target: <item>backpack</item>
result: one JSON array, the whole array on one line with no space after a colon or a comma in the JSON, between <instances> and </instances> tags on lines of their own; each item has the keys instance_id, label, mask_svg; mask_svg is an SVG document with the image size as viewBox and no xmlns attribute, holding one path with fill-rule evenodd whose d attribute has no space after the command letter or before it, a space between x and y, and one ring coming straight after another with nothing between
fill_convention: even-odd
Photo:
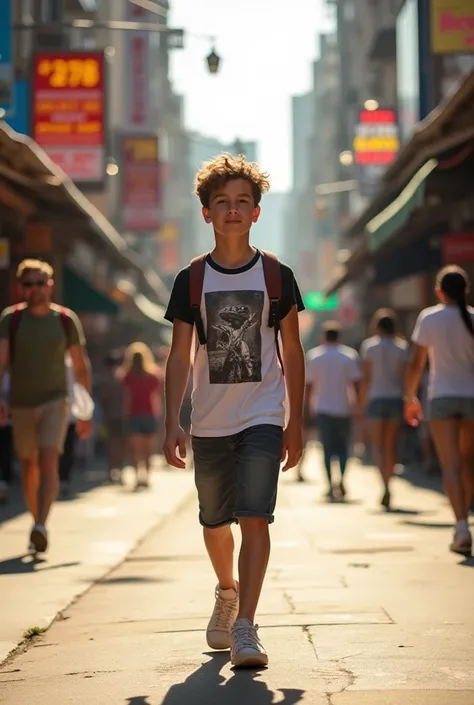
<instances>
[{"instance_id":1,"label":"backpack","mask_svg":"<svg viewBox=\"0 0 474 705\"><path fill-rule=\"evenodd\" d=\"M14 308L10 321L9 328L9 338L10 360L10 364L13 360L14 356L14 350L16 335L17 334L26 305L24 304L17 304ZM71 319L68 313L68 309L63 307L59 307L60 318L66 339L67 341L69 338L71 327Z\"/></svg>"},{"instance_id":2,"label":"backpack","mask_svg":"<svg viewBox=\"0 0 474 705\"><path fill-rule=\"evenodd\" d=\"M283 375L284 369L279 340L280 325L279 306L282 293L282 286L280 262L274 254L266 251L260 251L266 288L270 304L268 326L274 329L277 355ZM193 259L190 264L190 303L193 314L195 328L200 345L205 346L207 342L201 311L201 304L206 260L208 252Z\"/></svg>"}]
</instances>

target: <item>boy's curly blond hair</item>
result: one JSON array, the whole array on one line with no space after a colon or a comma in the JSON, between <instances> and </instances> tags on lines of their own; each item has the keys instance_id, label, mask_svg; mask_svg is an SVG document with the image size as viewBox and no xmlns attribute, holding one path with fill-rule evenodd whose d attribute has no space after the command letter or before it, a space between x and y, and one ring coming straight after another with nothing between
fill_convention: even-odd
<instances>
[{"instance_id":1,"label":"boy's curly blond hair","mask_svg":"<svg viewBox=\"0 0 474 705\"><path fill-rule=\"evenodd\" d=\"M223 187L229 180L244 179L251 184L255 205L259 205L262 195L270 190L269 174L261 171L259 165L253 162L248 162L243 155L233 156L228 153L224 153L207 162L203 163L195 178L194 189L194 194L198 196L203 207L209 208L211 193L217 189Z\"/></svg>"}]
</instances>

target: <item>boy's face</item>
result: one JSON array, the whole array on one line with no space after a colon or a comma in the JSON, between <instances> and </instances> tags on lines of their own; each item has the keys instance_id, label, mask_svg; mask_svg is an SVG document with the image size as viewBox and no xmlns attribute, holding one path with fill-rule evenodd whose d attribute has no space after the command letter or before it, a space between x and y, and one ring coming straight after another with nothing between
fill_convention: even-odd
<instances>
[{"instance_id":1,"label":"boy's face","mask_svg":"<svg viewBox=\"0 0 474 705\"><path fill-rule=\"evenodd\" d=\"M260 214L260 207L255 205L251 183L245 179L231 179L225 185L211 193L209 208L203 208L202 210L205 221L212 224L216 233L223 235L239 237L247 235L253 223L257 222Z\"/></svg>"}]
</instances>

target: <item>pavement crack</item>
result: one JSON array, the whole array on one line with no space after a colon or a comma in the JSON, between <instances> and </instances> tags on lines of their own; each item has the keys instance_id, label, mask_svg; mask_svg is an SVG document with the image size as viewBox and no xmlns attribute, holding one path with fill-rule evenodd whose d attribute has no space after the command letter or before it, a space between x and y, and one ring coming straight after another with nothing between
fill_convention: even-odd
<instances>
[{"instance_id":1,"label":"pavement crack","mask_svg":"<svg viewBox=\"0 0 474 705\"><path fill-rule=\"evenodd\" d=\"M285 599L288 604L290 609L290 613L293 614L296 612L296 607L291 596L288 592L284 591L283 594L284 599Z\"/></svg>"},{"instance_id":2,"label":"pavement crack","mask_svg":"<svg viewBox=\"0 0 474 705\"><path fill-rule=\"evenodd\" d=\"M303 633L305 634L308 641L312 648L314 653L317 660L319 660L319 659L316 647L309 626L303 626L302 629Z\"/></svg>"}]
</instances>

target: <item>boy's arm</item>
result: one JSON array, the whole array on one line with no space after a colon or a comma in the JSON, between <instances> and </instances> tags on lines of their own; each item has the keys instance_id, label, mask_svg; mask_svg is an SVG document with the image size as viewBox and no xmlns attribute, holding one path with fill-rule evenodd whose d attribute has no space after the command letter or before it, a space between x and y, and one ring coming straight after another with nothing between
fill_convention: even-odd
<instances>
[{"instance_id":1,"label":"boy's arm","mask_svg":"<svg viewBox=\"0 0 474 705\"><path fill-rule=\"evenodd\" d=\"M286 383L289 405L289 418L287 428L285 432L285 445L284 452L288 454L284 470L285 471L297 465L301 457L302 451L302 436L303 414L305 387L305 360L304 353L300 338L297 307L295 304L286 317L281 320L281 331Z\"/></svg>"},{"instance_id":2,"label":"boy's arm","mask_svg":"<svg viewBox=\"0 0 474 705\"><path fill-rule=\"evenodd\" d=\"M193 326L178 319L174 319L172 341L166 366L165 385L165 421L166 437L164 447L164 452L167 462L174 467L185 468L185 463L175 453L178 446L181 458L185 457L185 448L184 435L180 427L179 419L181 406L187 386L191 362L191 351L193 336Z\"/></svg>"}]
</instances>

